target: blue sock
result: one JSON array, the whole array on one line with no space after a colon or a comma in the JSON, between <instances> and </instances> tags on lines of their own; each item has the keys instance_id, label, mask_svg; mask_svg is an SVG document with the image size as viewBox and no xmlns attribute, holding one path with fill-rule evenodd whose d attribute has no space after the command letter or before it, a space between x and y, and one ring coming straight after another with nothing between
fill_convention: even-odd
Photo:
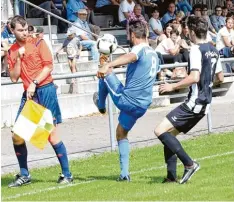
<instances>
[{"instance_id":1,"label":"blue sock","mask_svg":"<svg viewBox=\"0 0 234 202\"><path fill-rule=\"evenodd\" d=\"M55 145L52 145L53 148L57 156L61 166L62 172L62 174L66 177L71 177L71 174L69 169L69 165L68 161L67 154L65 146L62 141Z\"/></svg>"},{"instance_id":2,"label":"blue sock","mask_svg":"<svg viewBox=\"0 0 234 202\"><path fill-rule=\"evenodd\" d=\"M27 148L25 143L24 143L20 145L15 145L14 143L13 147L14 146L15 153L19 163L20 169L20 174L23 176L28 176L29 174L27 163Z\"/></svg>"},{"instance_id":3,"label":"blue sock","mask_svg":"<svg viewBox=\"0 0 234 202\"><path fill-rule=\"evenodd\" d=\"M101 109L105 109L106 107L106 98L108 94L108 90L105 81L104 83L104 79L99 79L98 94L98 108Z\"/></svg>"},{"instance_id":4,"label":"blue sock","mask_svg":"<svg viewBox=\"0 0 234 202\"><path fill-rule=\"evenodd\" d=\"M123 139L119 141L118 142L119 152L119 156L120 164L121 174L119 174L123 177L127 176L128 174L129 176L129 152L130 154L129 147L129 143L128 139Z\"/></svg>"}]
</instances>

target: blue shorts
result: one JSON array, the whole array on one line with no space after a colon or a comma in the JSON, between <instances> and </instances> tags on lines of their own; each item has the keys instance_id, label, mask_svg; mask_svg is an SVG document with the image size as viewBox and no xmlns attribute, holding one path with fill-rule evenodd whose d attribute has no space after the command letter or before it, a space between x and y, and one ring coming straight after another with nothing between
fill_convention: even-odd
<instances>
[{"instance_id":1,"label":"blue shorts","mask_svg":"<svg viewBox=\"0 0 234 202\"><path fill-rule=\"evenodd\" d=\"M99 102L98 104L99 108L103 108L103 103L105 106L105 100L108 93L109 93L112 98L113 101L116 106L120 111L119 117L118 119L120 124L126 131L130 131L132 127L133 127L137 120L139 118L144 115L147 110L133 104L129 102L126 98L124 94L122 94L124 87L117 77L114 73L111 74L105 77L105 79L100 79L99 82Z\"/></svg>"},{"instance_id":2,"label":"blue shorts","mask_svg":"<svg viewBox=\"0 0 234 202\"><path fill-rule=\"evenodd\" d=\"M39 104L50 110L52 113L54 121L54 125L61 123L62 123L61 113L58 101L56 90L54 83L50 83L43 86L36 88L35 94L34 95L33 100ZM18 118L18 117L22 110L27 100L26 93L26 91L24 91L19 109L17 113L17 114L15 122Z\"/></svg>"}]
</instances>

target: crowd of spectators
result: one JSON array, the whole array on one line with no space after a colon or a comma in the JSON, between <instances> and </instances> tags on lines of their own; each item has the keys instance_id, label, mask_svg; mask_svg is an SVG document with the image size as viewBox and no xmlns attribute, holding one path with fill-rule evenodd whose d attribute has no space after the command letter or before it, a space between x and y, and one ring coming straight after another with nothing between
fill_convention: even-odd
<instances>
[{"instance_id":1,"label":"crowd of spectators","mask_svg":"<svg viewBox=\"0 0 234 202\"><path fill-rule=\"evenodd\" d=\"M208 6L204 4L200 4L190 5L188 0L175 0L170 2L162 0L95 0L93 6L89 6L91 1L81 0L53 0L49 1L41 0L28 0L42 8L68 20L76 25L69 28L67 24L56 18L52 17L51 22L58 27L58 33L69 33L74 32L83 50L91 50L91 60L98 60L99 56L96 46L96 37L90 33L92 32L98 35L100 31L99 27L92 24L92 19L89 17L91 12L113 15L113 22L112 27L117 28L122 27L126 29L127 40L129 41L128 25L130 21L140 20L148 25L149 31L149 43L159 55L161 64L167 63L184 62L188 62L190 48L192 44L190 40L186 20L189 15L193 15L201 17L207 20L209 28L207 37L207 41L215 45L223 57L234 57L234 33L233 29L234 9L232 0L224 0L224 5L216 5L213 13L208 16ZM15 39L11 32L9 25L10 20L4 25L2 25L2 62L4 65L4 60L7 48L13 43ZM44 18L44 24L47 24L47 14L35 8L28 6L26 11L19 11L24 14L28 17L39 18ZM29 32L35 33L33 26L29 26ZM89 33L77 28L77 26L89 31ZM5 69L3 65L2 73L7 74ZM21 6L20 9L25 8Z\"/></svg>"}]
</instances>

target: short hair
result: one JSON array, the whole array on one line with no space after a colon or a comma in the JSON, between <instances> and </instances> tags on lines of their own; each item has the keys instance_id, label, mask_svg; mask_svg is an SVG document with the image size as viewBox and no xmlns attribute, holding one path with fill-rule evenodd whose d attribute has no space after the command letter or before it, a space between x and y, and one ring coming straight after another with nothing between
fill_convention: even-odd
<instances>
[{"instance_id":1,"label":"short hair","mask_svg":"<svg viewBox=\"0 0 234 202\"><path fill-rule=\"evenodd\" d=\"M15 29L16 25L16 23L20 24L24 27L27 23L27 21L21 16L17 15L13 17L11 21L11 24L10 25L12 29Z\"/></svg>"},{"instance_id":2,"label":"short hair","mask_svg":"<svg viewBox=\"0 0 234 202\"><path fill-rule=\"evenodd\" d=\"M194 31L195 34L197 38L202 39L206 39L208 30L208 22L206 21L207 20L201 17L191 16L188 19L188 28L193 31Z\"/></svg>"},{"instance_id":3,"label":"short hair","mask_svg":"<svg viewBox=\"0 0 234 202\"><path fill-rule=\"evenodd\" d=\"M208 9L208 5L206 4L202 4L202 5L201 9L204 10L204 9Z\"/></svg>"},{"instance_id":4,"label":"short hair","mask_svg":"<svg viewBox=\"0 0 234 202\"><path fill-rule=\"evenodd\" d=\"M188 27L187 21L183 21L181 24L182 28L183 29L187 27Z\"/></svg>"},{"instance_id":5,"label":"short hair","mask_svg":"<svg viewBox=\"0 0 234 202\"><path fill-rule=\"evenodd\" d=\"M218 5L216 5L215 7L215 11L217 8L222 8L222 6Z\"/></svg>"},{"instance_id":6,"label":"short hair","mask_svg":"<svg viewBox=\"0 0 234 202\"><path fill-rule=\"evenodd\" d=\"M170 35L175 34L178 36L180 35L179 31L175 29L172 29L170 33Z\"/></svg>"},{"instance_id":7,"label":"short hair","mask_svg":"<svg viewBox=\"0 0 234 202\"><path fill-rule=\"evenodd\" d=\"M34 31L34 26L33 25L29 25L28 27L28 31Z\"/></svg>"},{"instance_id":8,"label":"short hair","mask_svg":"<svg viewBox=\"0 0 234 202\"><path fill-rule=\"evenodd\" d=\"M143 22L138 20L133 21L135 20L129 22L129 32L131 36L131 33L134 33L136 38L141 39L146 39L148 36L148 28L146 24L146 23Z\"/></svg>"},{"instance_id":9,"label":"short hair","mask_svg":"<svg viewBox=\"0 0 234 202\"><path fill-rule=\"evenodd\" d=\"M185 15L183 11L179 11L176 13L176 17L177 16L181 18L183 18Z\"/></svg>"},{"instance_id":10,"label":"short hair","mask_svg":"<svg viewBox=\"0 0 234 202\"><path fill-rule=\"evenodd\" d=\"M226 17L225 21L227 24L227 21L231 19L232 20L234 19L231 17Z\"/></svg>"}]
</instances>

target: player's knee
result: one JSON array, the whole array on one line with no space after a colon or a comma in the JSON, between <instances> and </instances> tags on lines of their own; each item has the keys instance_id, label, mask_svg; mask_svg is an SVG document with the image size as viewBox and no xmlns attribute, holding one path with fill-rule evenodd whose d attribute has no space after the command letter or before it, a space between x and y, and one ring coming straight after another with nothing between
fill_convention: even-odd
<instances>
[{"instance_id":1,"label":"player's knee","mask_svg":"<svg viewBox=\"0 0 234 202\"><path fill-rule=\"evenodd\" d=\"M23 139L19 136L15 134L12 135L12 140L14 145L20 145L24 143L24 139Z\"/></svg>"},{"instance_id":2,"label":"player's knee","mask_svg":"<svg viewBox=\"0 0 234 202\"><path fill-rule=\"evenodd\" d=\"M128 131L124 130L121 125L118 125L117 129L116 130L116 137L117 141L124 139L128 138L127 137Z\"/></svg>"},{"instance_id":3,"label":"player's knee","mask_svg":"<svg viewBox=\"0 0 234 202\"><path fill-rule=\"evenodd\" d=\"M158 137L163 133L160 127L158 127L154 129L154 134Z\"/></svg>"},{"instance_id":4,"label":"player's knee","mask_svg":"<svg viewBox=\"0 0 234 202\"><path fill-rule=\"evenodd\" d=\"M60 140L56 132L56 130L54 130L50 135L48 139L49 142L53 145L58 144L56 143L60 142Z\"/></svg>"}]
</instances>

